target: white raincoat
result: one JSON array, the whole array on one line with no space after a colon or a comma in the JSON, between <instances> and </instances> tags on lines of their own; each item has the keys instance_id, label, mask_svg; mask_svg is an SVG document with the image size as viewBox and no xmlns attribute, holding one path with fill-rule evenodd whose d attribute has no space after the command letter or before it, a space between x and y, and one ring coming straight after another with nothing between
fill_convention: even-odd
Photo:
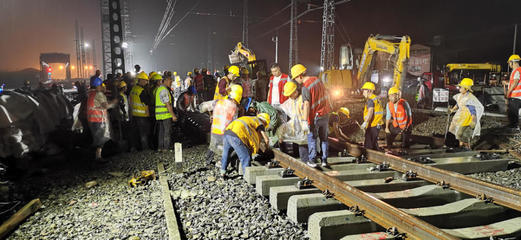
<instances>
[{"instance_id":1,"label":"white raincoat","mask_svg":"<svg viewBox=\"0 0 521 240\"><path fill-rule=\"evenodd\" d=\"M455 95L453 98L457 103L458 109L456 113L453 118L449 128L449 131L455 135L457 134L466 121L468 116L470 113L466 105L471 105L475 107L476 111L476 125L473 132L472 137L479 136L481 131L480 120L484 112L484 107L479 101L471 92L466 92L468 93L464 95L460 93Z\"/></svg>"},{"instance_id":2,"label":"white raincoat","mask_svg":"<svg viewBox=\"0 0 521 240\"><path fill-rule=\"evenodd\" d=\"M303 128L302 123L305 118L306 117L302 117L303 103L302 96L300 96L296 99L290 98L283 103L279 106L289 118L288 122L284 123L279 127L278 132L280 131L280 138L284 140L301 141L307 141L307 135L309 132L309 130Z\"/></svg>"}]
</instances>

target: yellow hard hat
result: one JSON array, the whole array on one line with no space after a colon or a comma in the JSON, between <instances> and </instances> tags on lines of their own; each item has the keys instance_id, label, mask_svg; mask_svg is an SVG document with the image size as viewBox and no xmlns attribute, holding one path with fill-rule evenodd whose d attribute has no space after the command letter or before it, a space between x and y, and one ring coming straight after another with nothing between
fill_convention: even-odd
<instances>
[{"instance_id":1,"label":"yellow hard hat","mask_svg":"<svg viewBox=\"0 0 521 240\"><path fill-rule=\"evenodd\" d=\"M187 76L191 76L192 74L192 72L188 72L187 75Z\"/></svg>"},{"instance_id":2,"label":"yellow hard hat","mask_svg":"<svg viewBox=\"0 0 521 240\"><path fill-rule=\"evenodd\" d=\"M119 85L119 88L122 88L127 86L126 82L125 81L121 81Z\"/></svg>"},{"instance_id":3,"label":"yellow hard hat","mask_svg":"<svg viewBox=\"0 0 521 240\"><path fill-rule=\"evenodd\" d=\"M231 91L229 95L229 98L233 99L238 103L240 103L242 99L243 89L240 85L234 84L230 87L231 89Z\"/></svg>"},{"instance_id":4,"label":"yellow hard hat","mask_svg":"<svg viewBox=\"0 0 521 240\"><path fill-rule=\"evenodd\" d=\"M270 123L270 116L266 113L261 113L257 115L258 118L262 120L266 123L266 126L264 127L268 128Z\"/></svg>"},{"instance_id":5,"label":"yellow hard hat","mask_svg":"<svg viewBox=\"0 0 521 240\"><path fill-rule=\"evenodd\" d=\"M241 76L240 75L240 71L239 67L238 67L234 65L232 67L231 65L228 69L228 72L232 74L237 77Z\"/></svg>"},{"instance_id":6,"label":"yellow hard hat","mask_svg":"<svg viewBox=\"0 0 521 240\"><path fill-rule=\"evenodd\" d=\"M284 86L283 91L283 95L287 97L293 94L297 88L297 84L296 83L292 81L288 81Z\"/></svg>"},{"instance_id":7,"label":"yellow hard hat","mask_svg":"<svg viewBox=\"0 0 521 240\"><path fill-rule=\"evenodd\" d=\"M471 90L471 88L473 85L473 80L469 78L464 78L464 80L463 78L459 84L459 86L460 86L469 90Z\"/></svg>"},{"instance_id":8,"label":"yellow hard hat","mask_svg":"<svg viewBox=\"0 0 521 240\"><path fill-rule=\"evenodd\" d=\"M177 72L173 72L173 75L176 76L177 76Z\"/></svg>"},{"instance_id":9,"label":"yellow hard hat","mask_svg":"<svg viewBox=\"0 0 521 240\"><path fill-rule=\"evenodd\" d=\"M513 61L521 61L521 57L519 55L515 54L514 54L510 56L508 60L508 62Z\"/></svg>"},{"instance_id":10,"label":"yellow hard hat","mask_svg":"<svg viewBox=\"0 0 521 240\"><path fill-rule=\"evenodd\" d=\"M365 82L362 87L361 89L366 90L373 90L373 92L376 88L374 84L375 83L369 82Z\"/></svg>"},{"instance_id":11,"label":"yellow hard hat","mask_svg":"<svg viewBox=\"0 0 521 240\"><path fill-rule=\"evenodd\" d=\"M153 71L151 72L150 72L148 76L149 76L150 80L153 76L153 75L158 74L154 71Z\"/></svg>"},{"instance_id":12,"label":"yellow hard hat","mask_svg":"<svg viewBox=\"0 0 521 240\"><path fill-rule=\"evenodd\" d=\"M350 113L349 109L345 107L341 107L338 112L342 113L343 114L348 118L350 117Z\"/></svg>"},{"instance_id":13,"label":"yellow hard hat","mask_svg":"<svg viewBox=\"0 0 521 240\"><path fill-rule=\"evenodd\" d=\"M391 87L388 92L388 96L389 95L395 94L400 92L400 90L396 87Z\"/></svg>"},{"instance_id":14,"label":"yellow hard hat","mask_svg":"<svg viewBox=\"0 0 521 240\"><path fill-rule=\"evenodd\" d=\"M307 68L301 64L298 64L294 65L291 69L291 76L293 79L299 76L307 70Z\"/></svg>"},{"instance_id":15,"label":"yellow hard hat","mask_svg":"<svg viewBox=\"0 0 521 240\"><path fill-rule=\"evenodd\" d=\"M244 74L248 75L249 74L249 70L247 68L243 68L242 70L242 74Z\"/></svg>"},{"instance_id":16,"label":"yellow hard hat","mask_svg":"<svg viewBox=\"0 0 521 240\"><path fill-rule=\"evenodd\" d=\"M149 76L144 72L140 72L136 77L138 78L136 79L142 79L149 80Z\"/></svg>"},{"instance_id":17,"label":"yellow hard hat","mask_svg":"<svg viewBox=\"0 0 521 240\"><path fill-rule=\"evenodd\" d=\"M161 75L156 73L157 74L152 75L151 79L155 81L159 81L163 80L162 76Z\"/></svg>"}]
</instances>

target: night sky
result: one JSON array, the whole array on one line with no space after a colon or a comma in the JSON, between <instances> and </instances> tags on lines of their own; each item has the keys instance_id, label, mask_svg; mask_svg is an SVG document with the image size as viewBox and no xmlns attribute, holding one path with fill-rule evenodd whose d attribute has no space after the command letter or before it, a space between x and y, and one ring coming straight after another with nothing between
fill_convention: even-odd
<instances>
[{"instance_id":1,"label":"night sky","mask_svg":"<svg viewBox=\"0 0 521 240\"><path fill-rule=\"evenodd\" d=\"M336 50L343 43L350 41L354 47L361 48L369 34L411 35L413 43L431 44L435 34L443 37L442 45L436 47L441 63L464 61L473 62L484 61L504 63L512 51L514 28L514 23L521 23L521 1L507 0L496 1L446 0L435 1L413 0L353 0L337 7ZM130 44L134 51L134 62L143 66L145 71L160 70L171 70L183 73L194 67L205 67L208 59L208 41L212 44L214 65L219 68L228 63L227 54L242 37L242 0L200 0L195 10L198 14L190 14L159 46L153 54L149 53L166 5L166 0L129 0L131 27L134 38ZM71 54L71 59L75 59L74 34L74 22L76 18L84 28L86 41L97 43L97 65L101 66L101 40L99 0L0 0L0 51L3 55L0 59L0 70L12 71L31 67L38 68L38 57L41 52L62 52ZM269 65L274 60L274 44L271 39L275 32L264 34L290 19L289 9L262 24L256 24L290 3L290 0L249 0L250 29L249 46L257 55L257 59L267 59ZM299 61L318 71L319 66L321 30L321 10L305 15L299 25ZM287 69L289 37L289 26L279 29L279 62ZM194 0L178 0L172 26L198 1ZM307 3L321 5L321 1L302 1L298 12L305 11ZM517 49L521 49L520 40Z\"/></svg>"}]
</instances>

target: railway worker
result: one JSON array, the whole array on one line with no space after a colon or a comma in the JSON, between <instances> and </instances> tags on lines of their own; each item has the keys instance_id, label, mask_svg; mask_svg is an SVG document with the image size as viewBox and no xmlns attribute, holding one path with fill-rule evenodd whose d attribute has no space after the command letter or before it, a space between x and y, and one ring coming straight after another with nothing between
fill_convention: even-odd
<instances>
[{"instance_id":1,"label":"railway worker","mask_svg":"<svg viewBox=\"0 0 521 240\"><path fill-rule=\"evenodd\" d=\"M412 111L409 104L405 99L401 98L401 94L400 90L396 87L391 87L388 92L389 101L386 107L386 126L385 130L386 134L387 147L388 149L392 148L392 144L397 135L402 134L402 147L407 148L409 145L409 141L412 129Z\"/></svg>"},{"instance_id":2,"label":"railway worker","mask_svg":"<svg viewBox=\"0 0 521 240\"><path fill-rule=\"evenodd\" d=\"M379 132L382 127L383 123L383 108L380 102L374 93L375 89L376 89L374 83L370 82L365 82L362 87L363 95L367 101L364 108L363 120L365 121L361 124L360 129L365 130L365 134L364 147L367 149L378 150L378 136Z\"/></svg>"},{"instance_id":3,"label":"railway worker","mask_svg":"<svg viewBox=\"0 0 521 240\"><path fill-rule=\"evenodd\" d=\"M224 134L223 153L221 163L221 168L220 172L221 176L225 176L228 163L230 150L233 149L238 155L243 170L250 165L251 159L251 155L257 153L260 147L261 141L261 137L267 147L269 144L269 140L264 130L265 128L269 127L270 121L269 115L265 113L261 113L256 116L247 116L241 117L233 121L227 126Z\"/></svg>"},{"instance_id":4,"label":"railway worker","mask_svg":"<svg viewBox=\"0 0 521 240\"><path fill-rule=\"evenodd\" d=\"M131 89L130 94L130 98L129 105L131 109L131 122L137 132L141 146L142 150L149 148L149 144L148 140L150 133L150 121L149 116L150 116L148 103L150 98L147 91L145 91L145 87L147 87L149 78L145 72L140 72L136 77L138 81L136 85Z\"/></svg>"},{"instance_id":5,"label":"railway worker","mask_svg":"<svg viewBox=\"0 0 521 240\"><path fill-rule=\"evenodd\" d=\"M117 105L118 99L116 98L109 102L107 100L105 93L106 89L105 86L100 78L96 78L91 81L91 89L88 94L87 105L87 119L88 123L93 139L93 144L96 148L95 158L97 162L105 162L102 158L102 150L103 146L107 141L111 139L111 133L109 117L106 109L112 108Z\"/></svg>"},{"instance_id":6,"label":"railway worker","mask_svg":"<svg viewBox=\"0 0 521 240\"><path fill-rule=\"evenodd\" d=\"M467 150L470 150L470 143L473 137L480 135L481 126L480 125L480 120L484 111L484 107L481 103L472 93L473 80L469 78L463 78L459 84L459 94L457 94L453 97L457 104L448 111L452 112L457 111L453 118L449 128L449 131L455 135L457 140L459 140L459 146Z\"/></svg>"},{"instance_id":7,"label":"railway worker","mask_svg":"<svg viewBox=\"0 0 521 240\"><path fill-rule=\"evenodd\" d=\"M508 89L506 93L506 100L509 123L510 128L515 131L519 131L519 110L521 107L521 84L520 80L521 76L521 69L520 65L521 57L515 54L508 59L508 64L511 69L512 67L512 71L508 85Z\"/></svg>"},{"instance_id":8,"label":"railway worker","mask_svg":"<svg viewBox=\"0 0 521 240\"><path fill-rule=\"evenodd\" d=\"M289 76L288 75L281 72L280 67L278 63L274 63L271 67L271 71L272 75L270 78L269 83L269 89L267 99L268 103L269 103L275 106L282 104L289 98L285 96L284 97L283 90L285 85L288 81L289 80Z\"/></svg>"},{"instance_id":9,"label":"railway worker","mask_svg":"<svg viewBox=\"0 0 521 240\"><path fill-rule=\"evenodd\" d=\"M129 122L129 107L128 96L126 95L127 89L127 84L125 81L121 81L119 84L119 95L120 115L122 116L122 120L126 123L127 122Z\"/></svg>"},{"instance_id":10,"label":"railway worker","mask_svg":"<svg viewBox=\"0 0 521 240\"><path fill-rule=\"evenodd\" d=\"M186 78L185 78L183 86L183 90L186 91L195 91L190 88L194 86L193 85L192 72L187 72Z\"/></svg>"},{"instance_id":11,"label":"railway worker","mask_svg":"<svg viewBox=\"0 0 521 240\"><path fill-rule=\"evenodd\" d=\"M249 77L249 73L248 69L244 68L243 68L241 72L241 80L240 84L243 88L243 98L252 98L253 96L252 80Z\"/></svg>"},{"instance_id":12,"label":"railway worker","mask_svg":"<svg viewBox=\"0 0 521 240\"><path fill-rule=\"evenodd\" d=\"M296 82L292 81L288 81L284 86L283 93L289 99L279 106L290 119L285 123L280 126L277 130L277 134L280 143L285 140L291 140L295 142L303 142L304 144L299 144L299 153L301 161L315 168L316 164L309 162L309 153L307 143L307 136L309 133L309 125L307 121L307 115L304 115L303 110L303 100Z\"/></svg>"},{"instance_id":13,"label":"railway worker","mask_svg":"<svg viewBox=\"0 0 521 240\"><path fill-rule=\"evenodd\" d=\"M226 127L234 120L239 116L239 110L240 106L239 103L241 102L243 91L242 87L238 85L234 85L231 87L231 91L227 99L217 100L213 109L212 121L211 130L211 137L208 151L206 157L208 166L214 163L214 159L215 153L220 153L222 150L224 135Z\"/></svg>"},{"instance_id":14,"label":"railway worker","mask_svg":"<svg viewBox=\"0 0 521 240\"><path fill-rule=\"evenodd\" d=\"M308 165L312 167L316 166L315 161L317 154L316 146L317 144L317 139L320 139L322 153L321 164L323 167L327 166L328 144L328 136L329 114L331 110L331 107L328 95L325 87L323 83L319 78L312 76L306 76L306 67L300 64L297 64L291 68L291 74L293 79L297 82L302 85L301 91L303 102L303 112L304 116L307 116L308 129L310 129L308 136L309 160Z\"/></svg>"},{"instance_id":15,"label":"railway worker","mask_svg":"<svg viewBox=\"0 0 521 240\"><path fill-rule=\"evenodd\" d=\"M348 120L350 117L350 113L349 109L345 107L341 107L337 112L333 112L330 116L329 126L330 125L329 131L331 135L337 138L341 139L345 141L349 140L349 137L343 132L342 128L348 125Z\"/></svg>"},{"instance_id":16,"label":"railway worker","mask_svg":"<svg viewBox=\"0 0 521 240\"><path fill-rule=\"evenodd\" d=\"M233 65L228 68L228 74L220 79L219 83L215 89L214 97L213 99L215 100L226 99L227 97L230 92L230 84L236 79L240 76L240 71L239 67Z\"/></svg>"},{"instance_id":17,"label":"railway worker","mask_svg":"<svg viewBox=\"0 0 521 240\"><path fill-rule=\"evenodd\" d=\"M170 147L171 134L172 122L177 122L177 117L173 111L173 101L172 97L170 93L170 87L173 80L170 76L162 80L162 84L157 89L155 93L155 118L157 122L158 130L158 152L164 152L168 151Z\"/></svg>"}]
</instances>

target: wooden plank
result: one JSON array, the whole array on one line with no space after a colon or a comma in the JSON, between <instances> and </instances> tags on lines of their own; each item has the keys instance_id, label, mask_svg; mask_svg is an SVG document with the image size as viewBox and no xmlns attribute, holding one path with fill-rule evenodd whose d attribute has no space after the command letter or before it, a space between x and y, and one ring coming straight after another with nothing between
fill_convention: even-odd
<instances>
[{"instance_id":1,"label":"wooden plank","mask_svg":"<svg viewBox=\"0 0 521 240\"><path fill-rule=\"evenodd\" d=\"M164 208L165 212L165 216L167 225L167 229L169 240L180 240L181 236L180 232L178 228L178 223L175 214L173 204L170 193L170 191L163 163L158 163L158 167L159 179L161 187Z\"/></svg>"},{"instance_id":2,"label":"wooden plank","mask_svg":"<svg viewBox=\"0 0 521 240\"><path fill-rule=\"evenodd\" d=\"M18 211L7 220L0 226L0 239L2 239L7 236L7 234L11 232L13 230L22 222L29 216L31 215L39 209L42 205L42 204L39 199L33 199L33 200L26 204L23 208Z\"/></svg>"},{"instance_id":3,"label":"wooden plank","mask_svg":"<svg viewBox=\"0 0 521 240\"><path fill-rule=\"evenodd\" d=\"M174 145L175 151L175 171L178 173L182 173L183 171L182 154L182 144L178 142L177 141Z\"/></svg>"}]
</instances>

